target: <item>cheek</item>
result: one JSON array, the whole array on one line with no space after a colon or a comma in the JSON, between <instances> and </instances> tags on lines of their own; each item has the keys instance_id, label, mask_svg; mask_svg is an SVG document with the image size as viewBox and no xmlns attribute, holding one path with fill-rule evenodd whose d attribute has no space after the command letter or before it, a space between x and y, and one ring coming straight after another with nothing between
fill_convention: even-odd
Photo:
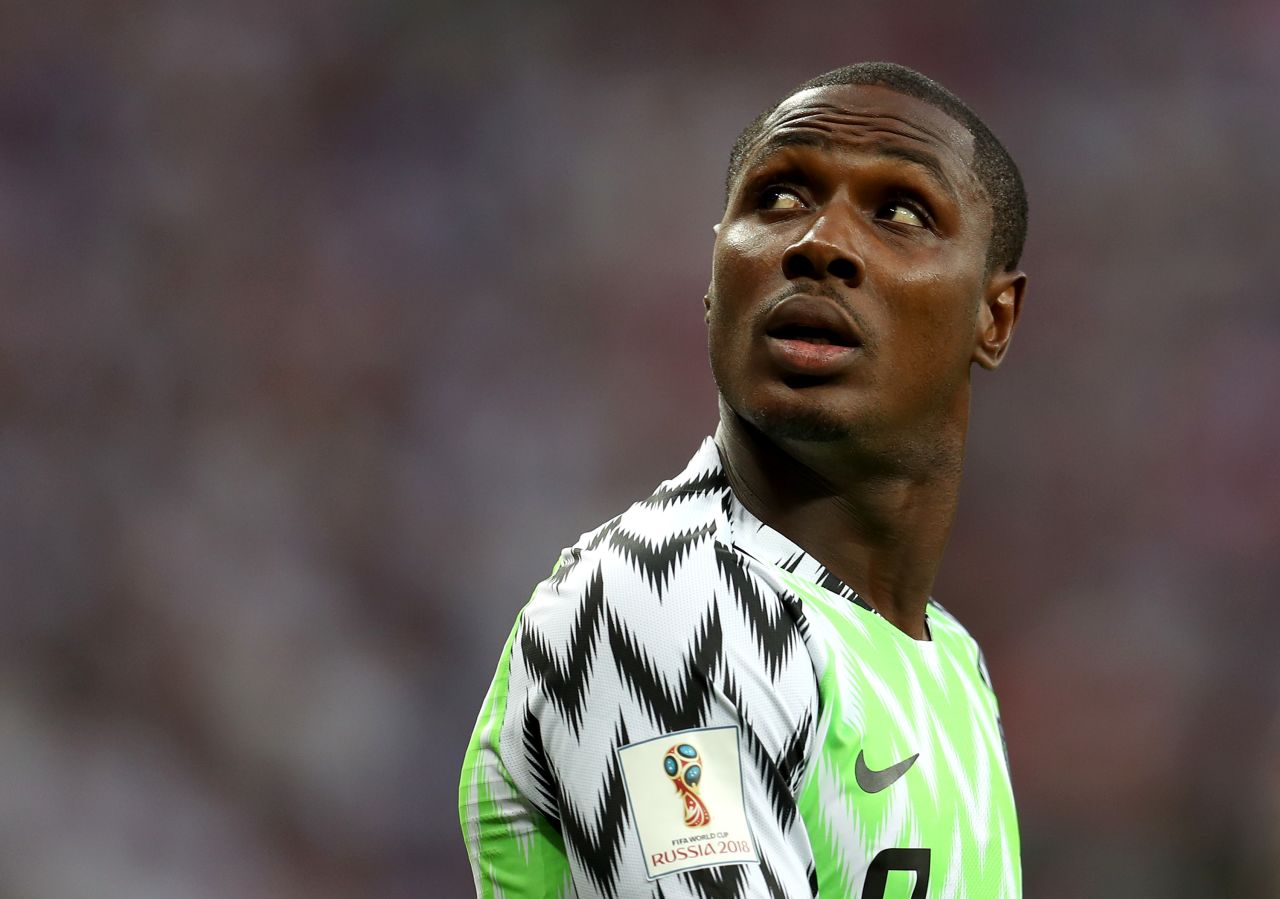
<instances>
[{"instance_id":1,"label":"cheek","mask_svg":"<svg viewBox=\"0 0 1280 899\"><path fill-rule=\"evenodd\" d=\"M766 249L768 234L765 229L741 222L736 222L723 227L717 236L717 247L727 253L751 256L758 256Z\"/></svg>"},{"instance_id":2,"label":"cheek","mask_svg":"<svg viewBox=\"0 0 1280 899\"><path fill-rule=\"evenodd\" d=\"M914 298L903 310L912 318L912 331L923 340L933 334L935 343L949 343L956 339L967 340L974 333L982 285L977 277L965 271L959 278L955 269L932 267L905 267L897 279L903 295Z\"/></svg>"},{"instance_id":3,"label":"cheek","mask_svg":"<svg viewBox=\"0 0 1280 899\"><path fill-rule=\"evenodd\" d=\"M712 277L715 283L722 286L739 283L744 279L758 279L761 272L770 268L770 242L767 235L759 228L752 228L741 225L726 225L718 233L713 254Z\"/></svg>"}]
</instances>

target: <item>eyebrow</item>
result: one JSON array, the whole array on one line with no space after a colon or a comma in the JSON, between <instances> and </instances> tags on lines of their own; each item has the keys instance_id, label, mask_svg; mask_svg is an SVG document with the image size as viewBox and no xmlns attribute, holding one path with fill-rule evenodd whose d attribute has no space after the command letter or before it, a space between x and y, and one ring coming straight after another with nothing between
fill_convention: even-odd
<instances>
[{"instance_id":1,"label":"eyebrow","mask_svg":"<svg viewBox=\"0 0 1280 899\"><path fill-rule=\"evenodd\" d=\"M917 165L931 174L935 182L960 206L960 198L955 186L942 167L937 157L930 152L875 139L869 148L874 155L902 160ZM830 152L839 147L838 142L825 135L808 131L776 133L761 146L756 157L748 168L756 168L777 153L792 147L811 147Z\"/></svg>"}]
</instances>

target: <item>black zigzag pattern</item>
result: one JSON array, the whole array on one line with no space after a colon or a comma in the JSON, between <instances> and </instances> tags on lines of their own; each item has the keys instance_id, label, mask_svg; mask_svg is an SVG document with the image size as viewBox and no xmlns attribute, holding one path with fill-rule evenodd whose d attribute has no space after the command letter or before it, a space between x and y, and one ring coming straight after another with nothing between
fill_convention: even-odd
<instances>
[{"instance_id":1,"label":"black zigzag pattern","mask_svg":"<svg viewBox=\"0 0 1280 899\"><path fill-rule=\"evenodd\" d=\"M853 593L853 592L842 580L823 565L819 565L815 573L814 578L822 587L830 592L846 597Z\"/></svg>"},{"instance_id":2,"label":"black zigzag pattern","mask_svg":"<svg viewBox=\"0 0 1280 899\"><path fill-rule=\"evenodd\" d=\"M806 769L805 762L807 761L810 747L810 736L814 726L812 710L806 710L805 716L797 724L785 743L779 755L773 761L782 777L790 787L792 795L797 791Z\"/></svg>"},{"instance_id":3,"label":"black zigzag pattern","mask_svg":"<svg viewBox=\"0 0 1280 899\"><path fill-rule=\"evenodd\" d=\"M622 516L618 515L613 518L597 529L585 546L587 550L595 550L617 529L621 522Z\"/></svg>"},{"instance_id":4,"label":"black zigzag pattern","mask_svg":"<svg viewBox=\"0 0 1280 899\"><path fill-rule=\"evenodd\" d=\"M678 483L657 491L641 503L645 506L655 508L664 508L686 499L708 495L712 493L729 487L727 478L722 470L710 470L690 480Z\"/></svg>"},{"instance_id":5,"label":"black zigzag pattern","mask_svg":"<svg viewBox=\"0 0 1280 899\"><path fill-rule=\"evenodd\" d=\"M644 537L619 527L610 538L610 545L618 550L634 569L643 574L661 599L671 573L693 546L710 535L714 529L714 522L673 535L660 543L646 541Z\"/></svg>"},{"instance_id":6,"label":"black zigzag pattern","mask_svg":"<svg viewBox=\"0 0 1280 899\"><path fill-rule=\"evenodd\" d=\"M682 873L680 878L702 899L746 899L746 878L744 865L725 865L717 867L701 869Z\"/></svg>"},{"instance_id":7,"label":"black zigzag pattern","mask_svg":"<svg viewBox=\"0 0 1280 899\"><path fill-rule=\"evenodd\" d=\"M785 607L780 604L771 606L760 590L742 558L727 547L717 544L716 549L717 566L734 595L755 638L756 646L765 662L771 678L776 681L783 666L797 643L797 632L795 622Z\"/></svg>"},{"instance_id":8,"label":"black zigzag pattern","mask_svg":"<svg viewBox=\"0 0 1280 899\"><path fill-rule=\"evenodd\" d=\"M787 611L788 616L794 623L802 643L807 644L809 640L809 626L808 619L804 612L803 601L797 596L789 592L785 591L778 594L778 598Z\"/></svg>"},{"instance_id":9,"label":"black zigzag pattern","mask_svg":"<svg viewBox=\"0 0 1280 899\"><path fill-rule=\"evenodd\" d=\"M760 774L780 829L785 832L790 829L798 813L790 776L791 769L784 771L777 760L770 756L753 725L741 691L731 670L726 670L724 676L724 692L726 697L738 711L741 736L756 770ZM807 746L807 732L811 719L807 711L797 730ZM794 732L788 743L793 744L797 738Z\"/></svg>"},{"instance_id":10,"label":"black zigzag pattern","mask_svg":"<svg viewBox=\"0 0 1280 899\"><path fill-rule=\"evenodd\" d=\"M731 490L726 490L721 500L721 511L726 520L732 521L735 517L734 510L735 496Z\"/></svg>"},{"instance_id":11,"label":"black zigzag pattern","mask_svg":"<svg viewBox=\"0 0 1280 899\"><path fill-rule=\"evenodd\" d=\"M604 777L598 802L590 821L580 814L561 787L559 799L562 816L562 833L569 849L578 859L589 877L601 894L609 899L618 897L615 882L621 857L622 835L629 820L629 814L617 748L630 742L624 723L620 718L615 737L615 741L609 752L610 762Z\"/></svg>"},{"instance_id":12,"label":"black zigzag pattern","mask_svg":"<svg viewBox=\"0 0 1280 899\"><path fill-rule=\"evenodd\" d=\"M620 677L654 725L666 731L675 731L704 725L713 697L713 675L720 664L723 650L723 631L718 606L713 603L708 614L696 632L691 651L682 660L678 684L673 692L635 636L611 611L607 613L607 628L610 648Z\"/></svg>"},{"instance_id":13,"label":"black zigzag pattern","mask_svg":"<svg viewBox=\"0 0 1280 899\"><path fill-rule=\"evenodd\" d=\"M552 587L558 592L582 558L582 551L576 547L569 550L569 558L563 561L557 566L548 580Z\"/></svg>"},{"instance_id":14,"label":"black zigzag pattern","mask_svg":"<svg viewBox=\"0 0 1280 899\"><path fill-rule=\"evenodd\" d=\"M815 863L811 860L808 864L807 870L808 878L812 899L818 899L819 893L819 886Z\"/></svg>"},{"instance_id":15,"label":"black zigzag pattern","mask_svg":"<svg viewBox=\"0 0 1280 899\"><path fill-rule=\"evenodd\" d=\"M520 649L531 677L539 681L549 699L565 720L576 737L580 737L584 701L596 650L597 633L604 605L603 575L598 568L585 590L572 627L566 656L562 661L551 649L547 638L526 620L520 636Z\"/></svg>"},{"instance_id":16,"label":"black zigzag pattern","mask_svg":"<svg viewBox=\"0 0 1280 899\"><path fill-rule=\"evenodd\" d=\"M873 607L841 579L824 566L820 565L817 570L815 580L825 589L851 601L857 605L869 611L874 611Z\"/></svg>"},{"instance_id":17,"label":"black zigzag pattern","mask_svg":"<svg viewBox=\"0 0 1280 899\"><path fill-rule=\"evenodd\" d=\"M585 549L576 546L568 550L569 558L556 567L549 580L550 584L559 592L560 588L582 558L583 552L596 550L619 526L623 516L619 515L597 528L585 545Z\"/></svg>"},{"instance_id":18,"label":"black zigzag pattern","mask_svg":"<svg viewBox=\"0 0 1280 899\"><path fill-rule=\"evenodd\" d=\"M765 857L761 855L760 862L760 868L767 888L769 892L769 899L787 899L787 895L780 881Z\"/></svg>"},{"instance_id":19,"label":"black zigzag pattern","mask_svg":"<svg viewBox=\"0 0 1280 899\"><path fill-rule=\"evenodd\" d=\"M798 552L791 555L787 558L778 563L778 567L794 574L801 562L807 557L802 552Z\"/></svg>"},{"instance_id":20,"label":"black zigzag pattern","mask_svg":"<svg viewBox=\"0 0 1280 899\"><path fill-rule=\"evenodd\" d=\"M530 707L526 709L522 725L522 737L526 759L533 775L538 794L535 798L537 807L558 831L560 827L557 801L560 789L553 772L543 741L540 723Z\"/></svg>"}]
</instances>

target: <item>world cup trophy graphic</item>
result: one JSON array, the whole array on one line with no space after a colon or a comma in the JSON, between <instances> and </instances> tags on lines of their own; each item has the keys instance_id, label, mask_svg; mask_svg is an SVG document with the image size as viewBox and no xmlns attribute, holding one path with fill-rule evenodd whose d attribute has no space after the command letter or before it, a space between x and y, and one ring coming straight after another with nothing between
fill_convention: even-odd
<instances>
[{"instance_id":1,"label":"world cup trophy graphic","mask_svg":"<svg viewBox=\"0 0 1280 899\"><path fill-rule=\"evenodd\" d=\"M684 809L684 824L689 827L701 827L710 823L711 817L709 810L699 794L702 775L702 761L696 748L688 743L681 743L671 747L665 755L663 762L665 772L672 779L678 795L682 798Z\"/></svg>"}]
</instances>

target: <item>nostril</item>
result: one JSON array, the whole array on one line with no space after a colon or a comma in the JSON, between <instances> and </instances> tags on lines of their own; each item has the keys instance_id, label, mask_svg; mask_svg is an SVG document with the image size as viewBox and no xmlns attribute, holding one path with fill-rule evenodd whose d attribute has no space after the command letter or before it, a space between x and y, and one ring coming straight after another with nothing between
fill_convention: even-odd
<instances>
[{"instance_id":1,"label":"nostril","mask_svg":"<svg viewBox=\"0 0 1280 899\"><path fill-rule=\"evenodd\" d=\"M810 259L802 253L794 253L784 258L783 265L784 274L788 279L805 278L815 278L819 275L817 268Z\"/></svg>"},{"instance_id":2,"label":"nostril","mask_svg":"<svg viewBox=\"0 0 1280 899\"><path fill-rule=\"evenodd\" d=\"M832 276L842 280L854 280L857 276L857 266L851 261L844 258L837 258L828 263L827 270Z\"/></svg>"}]
</instances>

